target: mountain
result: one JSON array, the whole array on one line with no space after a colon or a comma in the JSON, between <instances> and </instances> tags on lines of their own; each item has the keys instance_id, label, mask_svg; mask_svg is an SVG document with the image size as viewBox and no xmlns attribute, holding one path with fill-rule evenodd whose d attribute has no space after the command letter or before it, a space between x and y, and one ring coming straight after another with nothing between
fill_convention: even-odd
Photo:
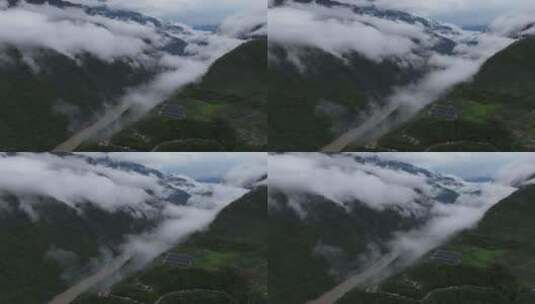
<instances>
[{"instance_id":1,"label":"mountain","mask_svg":"<svg viewBox=\"0 0 535 304\"><path fill-rule=\"evenodd\" d=\"M174 303L251 303L256 304L267 303L267 261L266 256L268 229L267 216L267 186L259 186L222 210L206 231L195 234L185 242L165 253L147 268L131 275L113 287L109 296L104 297L88 294L78 299L75 303L91 303L108 304L115 303L120 298L129 298L132 302L152 303L164 297ZM165 255L176 254L191 257L192 265L179 267L164 262Z\"/></svg>"},{"instance_id":2,"label":"mountain","mask_svg":"<svg viewBox=\"0 0 535 304\"><path fill-rule=\"evenodd\" d=\"M260 151L267 145L267 116L266 112L267 92L267 77L266 73L267 59L267 37L261 37L250 40L218 59L198 83L190 85L175 94L138 122L115 135L108 141L95 144L88 143L79 150L176 151ZM166 114L174 109L179 112L178 116L170 116Z\"/></svg>"},{"instance_id":3,"label":"mountain","mask_svg":"<svg viewBox=\"0 0 535 304\"><path fill-rule=\"evenodd\" d=\"M0 303L40 304L48 301L61 292L92 275L98 270L120 256L128 256L128 262L120 269L126 273L139 269L161 252L175 245L183 238L209 224L213 217L230 202L239 199L247 190L228 185L197 182L185 176L168 175L136 163L78 154L23 154L14 153L0 155L0 162L3 168L3 177L0 183L0 241L2 249L0 253ZM238 201L236 213L252 213ZM230 227L223 216L218 222L222 229ZM242 200L254 200L251 195L245 196ZM11 174L14 181L6 180L6 175ZM171 233L165 229L179 229Z\"/></svg>"},{"instance_id":4,"label":"mountain","mask_svg":"<svg viewBox=\"0 0 535 304\"><path fill-rule=\"evenodd\" d=\"M392 257L392 267L403 264L421 252L412 250L416 247L426 248L439 241L435 239L440 219L436 214L441 214L452 222L447 226L453 230L462 221L457 219L458 215L451 215L459 208L473 208L472 204L483 201L478 209L494 200L489 184L469 183L456 178L439 174L402 162L367 156L324 156L318 163L317 168L331 168L328 173L320 171L306 171L296 176L311 175L310 188L302 189L283 186L291 182L285 179L280 184L276 181L284 174L289 175L292 171L270 172L269 218L270 224L269 251L269 295L271 303L303 303L316 299L339 284L360 273L367 273L369 268L378 260ZM376 205L390 200L387 196L381 196L380 191L398 191L401 187L408 187L415 197L409 201L404 200L404 191L393 195L392 204L381 207ZM336 193L322 193L317 184L330 183L346 183L344 187L338 185ZM338 176L347 172L347 176L339 180L313 182L322 175ZM373 197L368 197L365 190L358 185L363 185L381 198L372 204ZM383 190L375 188L378 180L385 184ZM411 243L415 247L403 248L404 241ZM389 268L385 268L377 274L388 273ZM281 159L272 161L274 168ZM340 172L334 170L337 166L341 166ZM424 241L413 239L420 236ZM313 157L303 159L313 160Z\"/></svg>"},{"instance_id":5,"label":"mountain","mask_svg":"<svg viewBox=\"0 0 535 304\"><path fill-rule=\"evenodd\" d=\"M354 303L365 299L366 303L449 303L454 304L477 303L533 303L535 296L533 289L534 280L532 263L534 254L533 239L534 228L532 219L535 211L532 202L535 197L535 186L528 185L501 201L486 213L484 217L476 227L468 230L457 236L440 248L422 258L417 264L385 281L375 288L364 289L356 289L337 303Z\"/></svg>"},{"instance_id":6,"label":"mountain","mask_svg":"<svg viewBox=\"0 0 535 304\"><path fill-rule=\"evenodd\" d=\"M170 96L163 112L169 115L149 124L161 129L147 131L147 137L157 137L157 133L164 134L161 141L155 138L154 146L140 147L139 139L126 149L153 149L160 143L183 138L168 136L178 127L186 135L192 130L199 130L199 135L184 140L192 142L191 146L217 150L221 140L224 148L241 145L254 148L265 144L265 130L262 91L251 92L246 89L252 82L261 83L264 70L255 78L242 68L229 78L229 70L236 66L227 65L216 75L236 84L246 78L242 91L235 93L223 91L211 93L211 81L202 91L204 95L189 93L185 106L175 104L185 98L177 90L201 77L214 61L249 39L259 39L237 51L245 57L244 61L236 60L238 64L255 63L254 73L266 59L261 44L265 37L248 35L248 30L244 32L245 38L230 37L224 33L196 30L180 23L162 20L131 11L111 8L105 4L89 6L62 0L32 0L28 1L9 1L9 7L0 11L6 23L6 30L0 37L0 102L3 108L0 118L0 148L4 151L70 151L79 147L77 136L82 136L82 140L107 138L114 132L139 120L147 112ZM181 144L176 142L163 144L162 150L181 149ZM183 109L192 118L185 122L176 122L182 115ZM32 22L20 24L16 20L32 20ZM253 121L255 128L243 128ZM118 148L112 146L101 150L113 150ZM256 56L248 61L246 56ZM187 150L190 144L182 145Z\"/></svg>"},{"instance_id":7,"label":"mountain","mask_svg":"<svg viewBox=\"0 0 535 304\"><path fill-rule=\"evenodd\" d=\"M143 218L134 218L126 210L110 214L90 205L84 206L79 209L83 216L78 215L76 211L50 198L33 198L39 206L34 208L40 219L36 222L25 212L19 210L21 202L15 196L3 194L1 198L3 202L8 202L13 211L7 214L3 210L1 216L2 220L0 224L1 228L0 239L2 243L2 259L1 292L0 301L7 303L43 303L50 299L58 292L67 287L67 283L75 281L91 270L92 259L100 255L99 249L103 246L112 248L124 241L126 235L145 231L156 224L155 219Z\"/></svg>"},{"instance_id":8,"label":"mountain","mask_svg":"<svg viewBox=\"0 0 535 304\"><path fill-rule=\"evenodd\" d=\"M358 126L371 110L387 105L389 97L399 89L421 80L433 67L426 63L437 55L451 55L458 44L475 43L463 30L431 20L396 10L382 8L372 4L351 4L347 1L323 0L297 0L293 1L274 1L268 13L271 19L270 44L269 81L270 149L278 151L316 151L347 131ZM277 33L284 31L284 24L277 24L291 19L290 14L299 15L307 25L292 31L296 35ZM358 34L371 39L366 43L357 41ZM322 42L321 36L328 36L332 40ZM378 43L376 50L367 44ZM402 51L405 44L410 46L410 50ZM401 46L395 46L393 41L399 42ZM346 30L348 34L338 33ZM399 27L399 32L392 28ZM362 33L353 35L349 33Z\"/></svg>"},{"instance_id":9,"label":"mountain","mask_svg":"<svg viewBox=\"0 0 535 304\"><path fill-rule=\"evenodd\" d=\"M531 61L532 54L535 47L535 40L529 36L519 40L487 60L471 81L456 87L448 94L421 111L419 115L404 125L381 138L376 146L380 149L391 149L403 151L515 151L534 150L533 139L535 135L532 120L534 107L533 96L533 82L534 76ZM440 110L453 112L454 116L434 115Z\"/></svg>"},{"instance_id":10,"label":"mountain","mask_svg":"<svg viewBox=\"0 0 535 304\"><path fill-rule=\"evenodd\" d=\"M51 150L56 145L68 137L72 130L80 128L97 114L106 102L118 99L125 93L125 88L137 85L149 80L155 71L132 67L130 60L118 60L110 64L89 54L80 56L81 65L67 57L52 50L46 49L37 50L38 57L37 62L47 65L34 72L25 61L25 55L15 47L8 47L6 54L9 64L0 64L0 82L1 94L0 98L3 108L0 118L1 132L0 130L1 147L3 151L42 151Z\"/></svg>"}]
</instances>

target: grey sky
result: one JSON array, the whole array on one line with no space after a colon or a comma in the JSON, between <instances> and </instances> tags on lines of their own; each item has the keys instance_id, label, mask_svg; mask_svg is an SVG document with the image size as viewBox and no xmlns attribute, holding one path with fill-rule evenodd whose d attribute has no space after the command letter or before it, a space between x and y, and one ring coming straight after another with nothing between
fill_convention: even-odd
<instances>
[{"instance_id":1,"label":"grey sky","mask_svg":"<svg viewBox=\"0 0 535 304\"><path fill-rule=\"evenodd\" d=\"M219 24L228 16L249 11L256 10L267 9L267 0L108 0L104 2L113 7L138 11L149 15L176 20L187 24L194 25ZM70 0L73 2L89 4L101 3L100 0Z\"/></svg>"},{"instance_id":2,"label":"grey sky","mask_svg":"<svg viewBox=\"0 0 535 304\"><path fill-rule=\"evenodd\" d=\"M267 169L267 153L195 153L185 152L183 153L108 153L107 155L113 159L136 162L147 166L167 172L173 172L189 176L195 178L223 178L230 170L239 166L254 165L260 165L265 164ZM91 155L101 155L101 153L87 153Z\"/></svg>"},{"instance_id":3,"label":"grey sky","mask_svg":"<svg viewBox=\"0 0 535 304\"><path fill-rule=\"evenodd\" d=\"M477 25L488 24L497 17L506 14L512 14L524 12L535 11L535 1L531 0L375 0L375 2L381 5L404 10L438 19L437 20L454 23L460 25ZM358 2L362 0L346 0L347 3L353 1Z\"/></svg>"},{"instance_id":4,"label":"grey sky","mask_svg":"<svg viewBox=\"0 0 535 304\"><path fill-rule=\"evenodd\" d=\"M499 171L507 166L520 162L531 163L535 162L535 153L471 153L467 152L451 153L443 153L437 152L435 153L379 153L382 155L389 158L407 162L412 164L443 173L456 175L464 178L481 177L494 177Z\"/></svg>"}]
</instances>

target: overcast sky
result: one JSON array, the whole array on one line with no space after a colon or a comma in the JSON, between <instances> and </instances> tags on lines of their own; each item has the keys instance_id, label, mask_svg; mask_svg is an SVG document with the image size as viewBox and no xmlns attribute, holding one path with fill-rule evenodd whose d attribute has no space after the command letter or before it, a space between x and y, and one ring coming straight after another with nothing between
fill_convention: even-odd
<instances>
[{"instance_id":1,"label":"overcast sky","mask_svg":"<svg viewBox=\"0 0 535 304\"><path fill-rule=\"evenodd\" d=\"M535 1L531 0L375 0L379 4L395 8L401 9L435 18L441 21L449 22L461 25L480 25L487 24L497 17L506 14L525 13L531 11L535 11ZM361 0L344 0L348 2Z\"/></svg>"},{"instance_id":2,"label":"overcast sky","mask_svg":"<svg viewBox=\"0 0 535 304\"><path fill-rule=\"evenodd\" d=\"M256 10L267 9L267 0L107 0L108 5L114 7L135 10L150 15L160 17L173 19L191 25L212 25L221 23L227 16ZM70 0L73 2L90 4L97 3L98 0Z\"/></svg>"},{"instance_id":3,"label":"overcast sky","mask_svg":"<svg viewBox=\"0 0 535 304\"><path fill-rule=\"evenodd\" d=\"M516 163L533 163L535 160L535 153L471 153L467 152L451 153L430 152L426 153L378 153L389 158L407 162L412 164L418 166L437 171L442 173L451 174L465 178L482 177L494 177L502 169Z\"/></svg>"}]
</instances>

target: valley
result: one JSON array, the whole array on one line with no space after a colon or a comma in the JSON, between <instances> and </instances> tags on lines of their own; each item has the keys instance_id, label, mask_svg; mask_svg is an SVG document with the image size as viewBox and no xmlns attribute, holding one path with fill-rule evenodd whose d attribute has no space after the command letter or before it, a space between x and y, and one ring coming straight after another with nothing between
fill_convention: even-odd
<instances>
[{"instance_id":1,"label":"valley","mask_svg":"<svg viewBox=\"0 0 535 304\"><path fill-rule=\"evenodd\" d=\"M44 32L39 36L28 23L20 26L21 39L5 34L0 37L0 101L4 108L0 117L0 138L2 151L151 151L157 148L165 151L257 150L266 145L267 118L264 109L267 92L265 81L266 63L266 37L262 30L266 25L261 15L254 15L253 24L231 24L221 29L200 30L178 21L148 16L136 11L117 8L105 3L91 4L63 0L11 1L4 6L2 0L0 11L7 30L18 27L17 23L6 23L17 18L28 18L39 21ZM162 115L169 106L180 112L178 116ZM98 43L93 44L77 37L93 37Z\"/></svg>"},{"instance_id":2,"label":"valley","mask_svg":"<svg viewBox=\"0 0 535 304\"><path fill-rule=\"evenodd\" d=\"M224 176L212 182L199 182L187 176L167 173L113 155L99 154L34 154L28 153L6 154L1 153L0 164L4 173L16 177L14 184L0 177L0 221L3 261L0 265L0 301L26 304L49 303L59 304L76 303L114 303L126 301L142 303L164 303L180 299L185 303L265 303L267 294L266 225L266 212L267 187L262 185L266 175L261 156L235 156L235 161L242 161L240 157L252 157L259 162L258 175L246 175L241 171L231 174L240 184L221 181ZM200 154L201 164L218 157ZM25 164L31 164L36 170L31 173ZM184 156L175 154L177 163ZM136 154L137 159L143 159L143 154Z\"/></svg>"}]
</instances>

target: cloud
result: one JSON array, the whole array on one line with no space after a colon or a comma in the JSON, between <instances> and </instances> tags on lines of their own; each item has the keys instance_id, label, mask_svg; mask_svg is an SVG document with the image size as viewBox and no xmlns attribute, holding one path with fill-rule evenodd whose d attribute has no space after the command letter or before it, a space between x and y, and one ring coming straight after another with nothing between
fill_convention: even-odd
<instances>
[{"instance_id":1,"label":"cloud","mask_svg":"<svg viewBox=\"0 0 535 304\"><path fill-rule=\"evenodd\" d=\"M185 176L171 175L162 178L160 174L144 174L107 165L109 161L103 161L102 154L74 154L64 155L20 153L15 155L0 154L0 198L5 194L17 196L21 208L35 223L41 220L38 209L32 207L43 202L42 198L54 198L58 204L63 204L77 210L79 216L83 216L83 211L79 206L83 204L89 204L107 212L123 211L134 220L139 217L155 223L139 234L126 235L124 244L114 244L115 248L134 259L134 267L141 267L163 252L187 238L190 234L206 228L222 209L248 192L248 189L228 183L204 183ZM147 158L146 163L154 163L166 166L174 160L187 166L188 160L205 163L206 167L212 165L211 161L218 158L216 154L207 155L193 153L184 155L180 153L159 154L147 153L132 153L130 158L124 154L110 157L116 160L129 160ZM185 202L179 204L167 200L168 195L178 190L186 192L189 196ZM103 256L95 260L95 267L112 260L110 248L102 247ZM66 253L60 249L53 248L47 253L46 258L61 259L66 258ZM13 211L0 199L0 211L8 215ZM228 154L220 157L240 163L240 156ZM245 153L241 164L254 163ZM75 269L65 268L67 272L76 273ZM264 156L264 172L266 167Z\"/></svg>"},{"instance_id":2,"label":"cloud","mask_svg":"<svg viewBox=\"0 0 535 304\"><path fill-rule=\"evenodd\" d=\"M236 186L245 188L249 188L253 187L259 183L266 182L261 180L267 175L267 162L256 162L254 163L249 163L237 166L233 168L225 175L224 179L224 183Z\"/></svg>"},{"instance_id":3,"label":"cloud","mask_svg":"<svg viewBox=\"0 0 535 304\"><path fill-rule=\"evenodd\" d=\"M482 177L495 178L499 172L508 172L508 167L514 164L522 165L530 163L531 153L516 153L456 152L445 153L439 152L413 153L406 153L402 152L392 153L379 153L380 157L387 159L406 162L434 171L450 174L466 178Z\"/></svg>"},{"instance_id":4,"label":"cloud","mask_svg":"<svg viewBox=\"0 0 535 304\"><path fill-rule=\"evenodd\" d=\"M535 156L530 153L515 153L515 157L512 161L505 165L496 172L494 177L497 182L507 185L518 187L525 185L531 184L535 184Z\"/></svg>"},{"instance_id":5,"label":"cloud","mask_svg":"<svg viewBox=\"0 0 535 304\"><path fill-rule=\"evenodd\" d=\"M152 208L146 202L152 199L145 190L149 190L162 194L163 188L159 185L156 177L124 172L101 166L93 166L80 159L70 158L66 160L54 155L24 154L16 156L0 158L0 191L18 195L22 198L40 196L51 197L75 209L80 205L90 202L102 209L111 212L116 211L124 207L130 206L143 212L150 212ZM22 204L27 208L32 208L27 204ZM22 201L33 203L30 199Z\"/></svg>"},{"instance_id":6,"label":"cloud","mask_svg":"<svg viewBox=\"0 0 535 304\"><path fill-rule=\"evenodd\" d=\"M337 7L327 8L316 5L293 5L268 9L268 32L271 42L288 47L295 46L302 46L315 47L340 58L353 52L357 52L373 61L380 62L385 59L402 59L418 57L414 52L419 47L415 41L419 40L425 43L432 42L434 38L426 34L420 26L368 16L356 14L349 9Z\"/></svg>"},{"instance_id":7,"label":"cloud","mask_svg":"<svg viewBox=\"0 0 535 304\"><path fill-rule=\"evenodd\" d=\"M386 168L368 163L362 163L355 160L353 155L347 154L339 155L317 154L283 154L281 155L270 155L268 165L268 183L270 188L292 194L293 196L301 194L313 194L322 196L336 203L345 208L351 209L352 204L363 204L372 209L379 211L390 209L400 210L404 215L414 215L423 212L422 190L430 199L435 195L434 190L427 183L428 177L418 174L410 174L404 171Z\"/></svg>"},{"instance_id":8,"label":"cloud","mask_svg":"<svg viewBox=\"0 0 535 304\"><path fill-rule=\"evenodd\" d=\"M535 11L530 11L532 12L506 15L501 16L497 18L491 23L490 28L491 31L499 35L510 37L518 37L528 35L535 35Z\"/></svg>"},{"instance_id":9,"label":"cloud","mask_svg":"<svg viewBox=\"0 0 535 304\"><path fill-rule=\"evenodd\" d=\"M140 38L130 35L126 35L126 31L120 32L115 32L95 24L65 19L55 19L43 12L32 11L21 8L0 10L0 42L6 43L22 47L43 48L50 48L70 57L87 52L92 54L106 61L125 56L138 56L148 47Z\"/></svg>"},{"instance_id":10,"label":"cloud","mask_svg":"<svg viewBox=\"0 0 535 304\"><path fill-rule=\"evenodd\" d=\"M182 87L201 78L216 60L246 41L245 40L193 29L187 25L175 23L159 27L151 22L143 24L131 21L110 18L102 15L93 15L80 8L61 8L49 5L34 5L23 3L16 7L0 10L0 55L4 46L15 46L23 55L23 60L35 73L39 73L41 65L46 64L40 54L41 49L52 50L69 57L78 63L84 58L80 55L89 54L108 62L119 60L132 65L136 69L142 67L146 70L159 72L151 80L138 86L124 89L126 93L122 97L109 101L110 105L106 106L102 105L100 119L95 121L91 126L76 133L66 142L71 146L103 133L102 129L108 128L113 117L120 117L123 112L129 109L133 120L142 116ZM186 45L182 55L172 55L166 48L179 42ZM107 134L122 128L123 124L119 122Z\"/></svg>"},{"instance_id":11,"label":"cloud","mask_svg":"<svg viewBox=\"0 0 535 304\"><path fill-rule=\"evenodd\" d=\"M186 206L180 206L168 204L162 212L163 219L155 229L139 235L133 235L121 246L123 251L133 257L140 267L151 261L156 257L185 239L193 233L205 229L213 221L219 212L231 203L245 194L248 190L232 186L216 184L213 185L197 183L195 191Z\"/></svg>"},{"instance_id":12,"label":"cloud","mask_svg":"<svg viewBox=\"0 0 535 304\"><path fill-rule=\"evenodd\" d=\"M382 102L387 105L378 108L372 108L372 112L359 128L349 131L345 145L360 138L365 143L371 142L398 126L414 117L422 109L447 93L450 89L459 84L471 80L486 60L499 51L505 48L513 42L511 39L484 34L477 37L477 44L458 44L453 55L434 54L429 57L425 65L428 71L420 80L406 86L395 88L394 93ZM397 111L399 115L396 119L390 120L390 115Z\"/></svg>"},{"instance_id":13,"label":"cloud","mask_svg":"<svg viewBox=\"0 0 535 304\"><path fill-rule=\"evenodd\" d=\"M288 203L304 220L307 216L305 205L309 202L306 195L320 195L348 209L355 203L380 212L387 208L395 211L404 216L410 216L416 221L412 229L393 231L393 237L385 242L378 239L372 239L368 245L369 250L357 258L361 268L356 272L352 272L346 282L339 285L353 288L356 284L380 280L413 263L429 251L443 244L454 235L477 224L488 210L501 200L514 192L516 188L497 183L468 183L459 178L430 172L424 173L410 166L418 161L433 163L452 163L460 159L467 162L470 157L477 158L477 152L472 157L462 153L452 158L448 153L436 153L429 157L425 154L419 153L406 154L399 158L395 156L399 153L383 154L368 153L354 154L329 154L293 153L269 155L269 185L271 189L285 193L289 199ZM443 189L454 191L459 195L454 202L445 203L438 198ZM405 165L387 161L405 159ZM277 201L270 201L271 206Z\"/></svg>"},{"instance_id":14,"label":"cloud","mask_svg":"<svg viewBox=\"0 0 535 304\"><path fill-rule=\"evenodd\" d=\"M481 220L487 211L500 201L513 193L516 189L512 187L496 184L487 183L480 186L479 192L475 193L467 193L463 194L456 200L455 204L434 204L430 212L431 216L424 226L409 231L400 232L389 242L390 250L389 254L400 258L398 266L407 266L416 261L429 251L443 244L453 236L461 231L472 228Z\"/></svg>"},{"instance_id":15,"label":"cloud","mask_svg":"<svg viewBox=\"0 0 535 304\"><path fill-rule=\"evenodd\" d=\"M219 28L219 32L224 35L237 38L244 37L267 36L267 13L265 9L252 12L228 16L222 23Z\"/></svg>"}]
</instances>

